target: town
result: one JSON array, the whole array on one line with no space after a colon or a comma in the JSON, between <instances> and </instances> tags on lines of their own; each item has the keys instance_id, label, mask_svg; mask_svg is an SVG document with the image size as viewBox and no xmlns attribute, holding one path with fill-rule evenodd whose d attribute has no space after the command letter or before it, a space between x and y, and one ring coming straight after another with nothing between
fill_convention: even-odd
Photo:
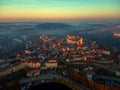
<instances>
[{"instance_id":1,"label":"town","mask_svg":"<svg viewBox=\"0 0 120 90\"><path fill-rule=\"evenodd\" d=\"M45 35L41 35L39 36L33 37L29 40L27 42L25 45L25 49L23 53L18 53L15 58L8 59L4 61L2 59L0 62L0 89L6 90L5 89L7 88L8 90L15 85L17 86L13 88L17 88L20 86L22 90L29 89L31 86L32 81L28 82L30 84L25 84L26 81L27 83L27 79L39 77L39 76L43 77L48 74L56 75L60 75L63 77L69 78L74 81L88 88L88 90L90 89L95 90L103 90L103 88L106 90L111 90L109 89L114 88L114 90L119 90L120 88L120 64L116 64L114 61L114 57L111 52L109 48L101 45L97 42L80 36L74 35L67 35L63 37L57 37ZM82 88L84 89L84 87L80 87Z\"/></svg>"}]
</instances>

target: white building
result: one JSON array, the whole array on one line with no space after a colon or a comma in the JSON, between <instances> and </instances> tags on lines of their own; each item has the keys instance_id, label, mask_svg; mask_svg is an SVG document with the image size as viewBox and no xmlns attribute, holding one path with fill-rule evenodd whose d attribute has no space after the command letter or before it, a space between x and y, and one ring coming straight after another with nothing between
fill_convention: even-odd
<instances>
[{"instance_id":1,"label":"white building","mask_svg":"<svg viewBox=\"0 0 120 90\"><path fill-rule=\"evenodd\" d=\"M86 76L88 80L92 80L92 75L88 73L87 72Z\"/></svg>"},{"instance_id":2,"label":"white building","mask_svg":"<svg viewBox=\"0 0 120 90\"><path fill-rule=\"evenodd\" d=\"M116 76L120 76L120 70L116 70Z\"/></svg>"},{"instance_id":3,"label":"white building","mask_svg":"<svg viewBox=\"0 0 120 90\"><path fill-rule=\"evenodd\" d=\"M110 55L110 51L104 50L103 49L103 54Z\"/></svg>"}]
</instances>

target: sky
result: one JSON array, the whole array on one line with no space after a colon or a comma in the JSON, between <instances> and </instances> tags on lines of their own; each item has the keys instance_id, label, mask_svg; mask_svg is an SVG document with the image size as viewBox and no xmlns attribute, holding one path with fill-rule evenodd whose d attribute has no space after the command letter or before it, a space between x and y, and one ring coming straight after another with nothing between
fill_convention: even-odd
<instances>
[{"instance_id":1,"label":"sky","mask_svg":"<svg viewBox=\"0 0 120 90\"><path fill-rule=\"evenodd\" d=\"M120 0L0 0L0 20L57 20L61 19L65 20L74 19L72 20L76 19L78 20L79 19L120 19Z\"/></svg>"}]
</instances>

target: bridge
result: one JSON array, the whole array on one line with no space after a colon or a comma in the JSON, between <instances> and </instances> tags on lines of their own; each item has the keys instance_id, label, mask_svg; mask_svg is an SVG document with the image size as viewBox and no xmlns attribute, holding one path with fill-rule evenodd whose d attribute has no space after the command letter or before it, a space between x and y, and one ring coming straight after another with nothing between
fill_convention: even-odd
<instances>
[{"instance_id":1,"label":"bridge","mask_svg":"<svg viewBox=\"0 0 120 90\"><path fill-rule=\"evenodd\" d=\"M28 89L31 87L38 85L42 83L44 83L57 82L63 84L70 88L74 90L89 90L89 89L80 84L75 81L71 80L70 78L64 77L60 75L56 74L44 74L46 75L41 75L36 77L24 78L20 80L19 81L21 85L22 85L26 84L25 85L27 84L27 89ZM23 88L22 88L20 89L23 90L27 90Z\"/></svg>"}]
</instances>

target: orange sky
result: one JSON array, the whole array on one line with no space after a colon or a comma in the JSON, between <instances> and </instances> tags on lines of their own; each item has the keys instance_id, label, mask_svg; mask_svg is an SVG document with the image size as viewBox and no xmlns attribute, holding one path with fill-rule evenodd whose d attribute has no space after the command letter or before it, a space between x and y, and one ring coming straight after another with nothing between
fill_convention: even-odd
<instances>
[{"instance_id":1,"label":"orange sky","mask_svg":"<svg viewBox=\"0 0 120 90\"><path fill-rule=\"evenodd\" d=\"M0 20L42 20L65 19L117 19L119 18L120 20L120 14L119 7L120 9L119 3L120 5L120 0L10 0L0 0Z\"/></svg>"}]
</instances>

